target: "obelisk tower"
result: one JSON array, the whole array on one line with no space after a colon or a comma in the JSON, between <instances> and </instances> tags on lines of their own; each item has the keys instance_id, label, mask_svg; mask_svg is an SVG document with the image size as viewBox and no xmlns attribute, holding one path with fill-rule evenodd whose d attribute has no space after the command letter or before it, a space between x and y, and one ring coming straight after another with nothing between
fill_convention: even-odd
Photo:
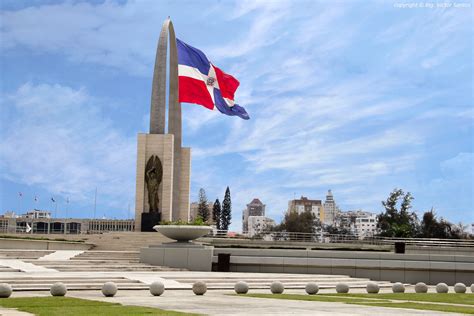
<instances>
[{"instance_id":1,"label":"obelisk tower","mask_svg":"<svg viewBox=\"0 0 474 316\"><path fill-rule=\"evenodd\" d=\"M169 17L163 24L159 38L155 62L152 89L150 119L150 130L148 134L138 134L136 181L135 231L152 231L152 227L162 221L180 220L189 221L189 213L190 174L191 152L190 148L182 148L181 125L181 105L178 100L178 73L176 40L173 25ZM165 133L166 127L166 89L168 81L168 133ZM167 60L168 38L169 40L169 79L166 78L167 70Z\"/></svg>"}]
</instances>

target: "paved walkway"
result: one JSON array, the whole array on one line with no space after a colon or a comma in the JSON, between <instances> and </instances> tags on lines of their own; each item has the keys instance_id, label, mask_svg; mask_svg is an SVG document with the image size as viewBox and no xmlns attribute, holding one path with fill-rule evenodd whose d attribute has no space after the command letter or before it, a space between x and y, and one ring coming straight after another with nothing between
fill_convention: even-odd
<instances>
[{"instance_id":1,"label":"paved walkway","mask_svg":"<svg viewBox=\"0 0 474 316\"><path fill-rule=\"evenodd\" d=\"M17 309L12 309L0 307L0 316L34 316L34 314L29 313L21 311L15 310Z\"/></svg>"},{"instance_id":2,"label":"paved walkway","mask_svg":"<svg viewBox=\"0 0 474 316\"><path fill-rule=\"evenodd\" d=\"M362 315L457 315L444 313L406 309L361 306L341 303L298 301L274 299L266 299L227 295L233 293L232 291L209 291L203 296L196 296L190 291L174 290L176 291L166 291L161 297L154 297L147 291L120 291L114 298L106 298L98 291L79 291L68 293L69 296L94 300L120 303L126 305L133 305L154 307L185 312L191 312L209 315L334 315L332 316Z\"/></svg>"},{"instance_id":3,"label":"paved walkway","mask_svg":"<svg viewBox=\"0 0 474 316\"><path fill-rule=\"evenodd\" d=\"M36 260L43 261L66 261L80 254L84 253L84 251L76 250L59 250L52 253L39 258Z\"/></svg>"}]
</instances>

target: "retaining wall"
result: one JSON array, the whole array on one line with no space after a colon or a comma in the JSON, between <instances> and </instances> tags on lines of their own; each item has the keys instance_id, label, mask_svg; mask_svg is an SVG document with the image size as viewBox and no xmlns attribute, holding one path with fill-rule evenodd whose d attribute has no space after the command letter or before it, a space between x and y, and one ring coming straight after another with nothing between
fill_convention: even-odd
<instances>
[{"instance_id":1,"label":"retaining wall","mask_svg":"<svg viewBox=\"0 0 474 316\"><path fill-rule=\"evenodd\" d=\"M442 282L452 285L458 282L471 285L474 281L474 256L429 254L401 254L378 252L348 251L302 250L276 249L247 249L215 248L212 261L217 264L217 254L222 253L230 253L230 270L236 272L300 273L348 275L354 277L369 278L373 280L412 283L423 282L429 284L435 284Z\"/></svg>"}]
</instances>

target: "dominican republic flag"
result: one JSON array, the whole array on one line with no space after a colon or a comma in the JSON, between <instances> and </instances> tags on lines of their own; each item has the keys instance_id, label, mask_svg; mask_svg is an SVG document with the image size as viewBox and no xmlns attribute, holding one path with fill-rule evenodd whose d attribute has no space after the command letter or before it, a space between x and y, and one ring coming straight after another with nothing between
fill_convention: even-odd
<instances>
[{"instance_id":1,"label":"dominican republic flag","mask_svg":"<svg viewBox=\"0 0 474 316\"><path fill-rule=\"evenodd\" d=\"M232 116L238 116L243 119L248 120L249 116L245 109L234 102L234 94L239 85L239 81L232 76L225 73L210 62L203 52L185 43L176 38L177 43L178 63L179 89L179 102L183 102L199 104L213 111L216 107L221 113Z\"/></svg>"}]
</instances>

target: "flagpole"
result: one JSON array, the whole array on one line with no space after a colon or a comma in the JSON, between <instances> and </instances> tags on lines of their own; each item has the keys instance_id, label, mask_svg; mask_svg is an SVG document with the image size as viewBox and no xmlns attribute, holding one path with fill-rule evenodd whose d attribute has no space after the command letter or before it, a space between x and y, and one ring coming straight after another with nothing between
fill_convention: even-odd
<instances>
[{"instance_id":1,"label":"flagpole","mask_svg":"<svg viewBox=\"0 0 474 316\"><path fill-rule=\"evenodd\" d=\"M95 220L96 216L96 210L97 194L97 186L95 189L94 205L94 217L93 217Z\"/></svg>"},{"instance_id":2,"label":"flagpole","mask_svg":"<svg viewBox=\"0 0 474 316\"><path fill-rule=\"evenodd\" d=\"M19 215L18 213L19 216L21 212L21 206L22 194L23 193L19 192L19 198L18 211Z\"/></svg>"}]
</instances>

